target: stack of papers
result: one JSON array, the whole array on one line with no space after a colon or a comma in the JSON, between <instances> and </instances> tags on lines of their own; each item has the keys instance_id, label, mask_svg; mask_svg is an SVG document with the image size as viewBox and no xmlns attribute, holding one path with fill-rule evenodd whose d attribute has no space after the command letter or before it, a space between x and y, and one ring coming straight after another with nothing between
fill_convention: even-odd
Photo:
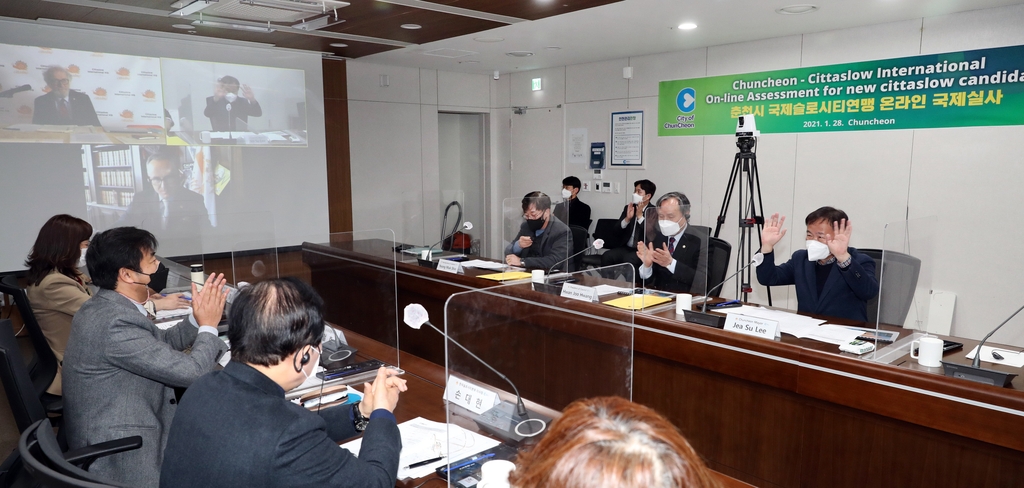
<instances>
[{"instance_id":1,"label":"stack of papers","mask_svg":"<svg viewBox=\"0 0 1024 488\"><path fill-rule=\"evenodd\" d=\"M528 279L532 277L531 273L515 271L507 272L483 275L477 276L480 278L496 281L511 281L515 280Z\"/></svg>"},{"instance_id":2,"label":"stack of papers","mask_svg":"<svg viewBox=\"0 0 1024 488\"><path fill-rule=\"evenodd\" d=\"M615 293L632 294L635 289L628 287L621 287L610 285L604 284L594 286L599 296L602 296Z\"/></svg>"},{"instance_id":3,"label":"stack of papers","mask_svg":"<svg viewBox=\"0 0 1024 488\"><path fill-rule=\"evenodd\" d=\"M464 268L476 268L483 269L502 270L510 267L506 264L498 262L488 261L476 259L471 260L466 260L461 263Z\"/></svg>"},{"instance_id":4,"label":"stack of papers","mask_svg":"<svg viewBox=\"0 0 1024 488\"><path fill-rule=\"evenodd\" d=\"M763 307L744 305L740 307L712 311L729 314L734 313L771 320L778 321L781 332L800 338L805 338L827 343L838 344L847 343L857 338L863 332L846 328L840 326L825 324L825 320L817 319L785 311L767 309Z\"/></svg>"},{"instance_id":5,"label":"stack of papers","mask_svg":"<svg viewBox=\"0 0 1024 488\"><path fill-rule=\"evenodd\" d=\"M434 422L419 417L398 425L403 446L400 454L398 475L399 479L424 477L434 472L436 468L493 448L501 443L497 440L480 435L453 424ZM362 438L340 445L358 457ZM444 458L433 463L410 469L409 465L444 455Z\"/></svg>"},{"instance_id":6,"label":"stack of papers","mask_svg":"<svg viewBox=\"0 0 1024 488\"><path fill-rule=\"evenodd\" d=\"M633 294L635 295L625 296L605 302L604 304L623 309L630 310L636 310L668 302L673 298L642 294Z\"/></svg>"}]
</instances>

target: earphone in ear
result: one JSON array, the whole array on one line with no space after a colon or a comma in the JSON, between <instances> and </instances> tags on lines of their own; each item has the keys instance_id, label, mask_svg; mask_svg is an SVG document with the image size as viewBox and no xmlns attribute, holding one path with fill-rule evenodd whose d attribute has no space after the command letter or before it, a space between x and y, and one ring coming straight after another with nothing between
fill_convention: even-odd
<instances>
[{"instance_id":1,"label":"earphone in ear","mask_svg":"<svg viewBox=\"0 0 1024 488\"><path fill-rule=\"evenodd\" d=\"M306 364L311 360L310 356L309 351L306 351L302 357L300 362L301 366Z\"/></svg>"}]
</instances>

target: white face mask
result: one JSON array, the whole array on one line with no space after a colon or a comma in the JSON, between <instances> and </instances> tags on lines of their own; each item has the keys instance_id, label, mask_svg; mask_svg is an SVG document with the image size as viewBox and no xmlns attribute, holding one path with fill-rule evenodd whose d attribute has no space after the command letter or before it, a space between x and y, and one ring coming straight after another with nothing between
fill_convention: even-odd
<instances>
[{"instance_id":1,"label":"white face mask","mask_svg":"<svg viewBox=\"0 0 1024 488\"><path fill-rule=\"evenodd\" d=\"M77 267L82 268L82 267L86 267L86 253L88 248L86 247L81 250L81 254L77 264Z\"/></svg>"},{"instance_id":2,"label":"white face mask","mask_svg":"<svg viewBox=\"0 0 1024 488\"><path fill-rule=\"evenodd\" d=\"M225 96L226 100L230 103L234 102L237 98L237 95L234 93L227 93Z\"/></svg>"},{"instance_id":3,"label":"white face mask","mask_svg":"<svg viewBox=\"0 0 1024 488\"><path fill-rule=\"evenodd\" d=\"M633 202L634 204L638 204L642 202L643 198L642 196L637 193L634 193L632 197L633 198Z\"/></svg>"},{"instance_id":4,"label":"white face mask","mask_svg":"<svg viewBox=\"0 0 1024 488\"><path fill-rule=\"evenodd\" d=\"M572 192L570 190L562 188L564 189L561 190L561 194L564 199L568 199L572 196Z\"/></svg>"},{"instance_id":5,"label":"white face mask","mask_svg":"<svg viewBox=\"0 0 1024 488\"><path fill-rule=\"evenodd\" d=\"M673 236L679 233L681 229L679 223L674 221L668 220L659 220L658 223L661 231L663 235L668 236Z\"/></svg>"},{"instance_id":6,"label":"white face mask","mask_svg":"<svg viewBox=\"0 0 1024 488\"><path fill-rule=\"evenodd\" d=\"M807 251L807 256L809 261L818 261L826 258L830 253L828 246L816 240L806 240L805 244Z\"/></svg>"}]
</instances>

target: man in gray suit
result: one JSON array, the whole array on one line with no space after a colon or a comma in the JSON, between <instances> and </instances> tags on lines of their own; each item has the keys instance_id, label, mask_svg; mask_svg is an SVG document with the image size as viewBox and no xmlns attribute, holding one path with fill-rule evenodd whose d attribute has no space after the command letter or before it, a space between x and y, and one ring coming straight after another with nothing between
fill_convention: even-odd
<instances>
[{"instance_id":1,"label":"man in gray suit","mask_svg":"<svg viewBox=\"0 0 1024 488\"><path fill-rule=\"evenodd\" d=\"M218 338L216 326L222 316L226 297L223 275L209 277L200 293L193 288L193 312L188 319L166 330L159 329L152 320L147 283L160 265L155 256L158 241L147 231L131 227L119 227L100 233L92 239L86 256L88 269L95 285L101 288L74 316L64 360L64 416L69 447L73 449L118 438L139 435L143 440L142 448L100 459L91 466L90 471L123 484L140 487L157 486L167 435L177 404L173 387L188 387L196 379L213 368L217 359L228 347Z\"/></svg>"},{"instance_id":2,"label":"man in gray suit","mask_svg":"<svg viewBox=\"0 0 1024 488\"><path fill-rule=\"evenodd\" d=\"M567 261L573 248L572 235L568 226L552 214L550 197L538 190L523 196L522 205L524 220L517 235L505 248L506 264L527 268L548 270L557 265L560 269L572 271L571 261Z\"/></svg>"}]
</instances>

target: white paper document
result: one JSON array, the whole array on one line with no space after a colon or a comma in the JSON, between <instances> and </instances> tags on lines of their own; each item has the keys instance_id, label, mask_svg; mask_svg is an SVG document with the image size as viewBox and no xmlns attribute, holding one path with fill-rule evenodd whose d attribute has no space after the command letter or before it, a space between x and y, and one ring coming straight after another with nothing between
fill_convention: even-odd
<instances>
[{"instance_id":1,"label":"white paper document","mask_svg":"<svg viewBox=\"0 0 1024 488\"><path fill-rule=\"evenodd\" d=\"M602 284L594 287L596 290L598 295L601 296L607 295L620 292L632 294L633 290L632 288L614 286L612 285Z\"/></svg>"},{"instance_id":2,"label":"white paper document","mask_svg":"<svg viewBox=\"0 0 1024 488\"><path fill-rule=\"evenodd\" d=\"M403 446L400 454L398 479L417 478L429 475L438 467L495 447L500 443L500 441L480 435L453 424L430 421L419 417L398 425ZM340 445L357 456L361 446L361 438ZM441 456L446 457L433 463L410 469L409 465Z\"/></svg>"},{"instance_id":3,"label":"white paper document","mask_svg":"<svg viewBox=\"0 0 1024 488\"><path fill-rule=\"evenodd\" d=\"M500 270L510 267L506 264L498 262L475 259L463 261L461 263L464 268L474 268L496 270Z\"/></svg>"},{"instance_id":4,"label":"white paper document","mask_svg":"<svg viewBox=\"0 0 1024 488\"><path fill-rule=\"evenodd\" d=\"M1024 353L1017 351L1002 348L986 346L982 346L982 351L981 360L987 362L1015 367L1024 367ZM978 347L974 347L966 356L967 359L974 359ZM1001 360L995 359L992 355L993 351L997 352L1004 358Z\"/></svg>"},{"instance_id":5,"label":"white paper document","mask_svg":"<svg viewBox=\"0 0 1024 488\"><path fill-rule=\"evenodd\" d=\"M714 311L729 314L735 313L743 315L778 321L782 333L792 335L798 338L806 338L833 344L840 344L852 341L863 332L848 329L839 326L824 324L825 320L817 319L785 311L768 309L761 307L744 305L740 307Z\"/></svg>"}]
</instances>

